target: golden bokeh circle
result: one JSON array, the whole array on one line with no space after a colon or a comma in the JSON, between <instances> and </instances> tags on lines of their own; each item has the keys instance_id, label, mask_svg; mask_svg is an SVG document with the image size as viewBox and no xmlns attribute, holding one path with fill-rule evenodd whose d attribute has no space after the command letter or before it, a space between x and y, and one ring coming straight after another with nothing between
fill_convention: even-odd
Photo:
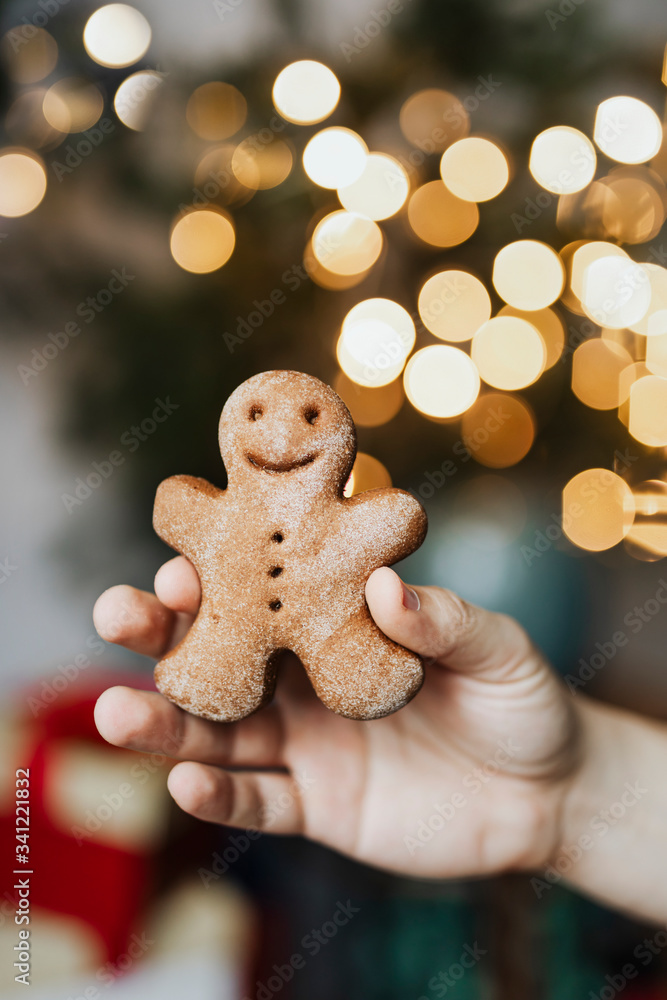
<instances>
[{"instance_id":1,"label":"golden bokeh circle","mask_svg":"<svg viewBox=\"0 0 667 1000\"><path fill-rule=\"evenodd\" d=\"M23 216L34 210L41 202L46 191L47 183L46 172L42 160L31 152L11 149L0 152L0 216L12 218Z\"/></svg>"},{"instance_id":2,"label":"golden bokeh circle","mask_svg":"<svg viewBox=\"0 0 667 1000\"><path fill-rule=\"evenodd\" d=\"M175 262L183 269L196 274L209 273L223 266L231 257L235 243L235 230L230 217L223 210L211 208L200 209L196 208L177 218L172 227L170 238L170 249Z\"/></svg>"},{"instance_id":3,"label":"golden bokeh circle","mask_svg":"<svg viewBox=\"0 0 667 1000\"><path fill-rule=\"evenodd\" d=\"M498 311L498 316L513 316L524 320L532 324L538 331L542 337L546 350L545 370L551 368L562 356L565 340L565 332L563 323L554 310L548 307L530 312L519 310L506 304Z\"/></svg>"},{"instance_id":4,"label":"golden bokeh circle","mask_svg":"<svg viewBox=\"0 0 667 1000\"><path fill-rule=\"evenodd\" d=\"M197 136L207 141L218 141L229 138L242 128L247 118L247 102L242 93L233 85L220 81L210 81L196 88L191 95L186 106L186 120Z\"/></svg>"},{"instance_id":5,"label":"golden bokeh circle","mask_svg":"<svg viewBox=\"0 0 667 1000\"><path fill-rule=\"evenodd\" d=\"M418 301L418 309L422 321L428 330L440 339L453 342L463 342L472 338L476 332L491 316L491 300L483 283L469 272L452 269L436 273L426 281L419 292Z\"/></svg>"},{"instance_id":6,"label":"golden bokeh circle","mask_svg":"<svg viewBox=\"0 0 667 1000\"><path fill-rule=\"evenodd\" d=\"M357 133L350 129L342 127L330 127L317 132L308 142L303 153L303 164L305 172L314 183L323 188L334 189L352 184L362 175L368 158L368 150L365 142Z\"/></svg>"},{"instance_id":7,"label":"golden bokeh circle","mask_svg":"<svg viewBox=\"0 0 667 1000\"><path fill-rule=\"evenodd\" d=\"M344 489L344 496L348 498L370 490L386 488L391 487L392 483L391 477L387 469L378 459L364 452L358 452L355 459L348 481Z\"/></svg>"},{"instance_id":8,"label":"golden bokeh circle","mask_svg":"<svg viewBox=\"0 0 667 1000\"><path fill-rule=\"evenodd\" d=\"M364 427L376 427L385 424L399 413L405 398L402 381L398 378L384 386L376 388L361 386L341 371L336 376L333 387L348 408L356 425Z\"/></svg>"},{"instance_id":9,"label":"golden bokeh circle","mask_svg":"<svg viewBox=\"0 0 667 1000\"><path fill-rule=\"evenodd\" d=\"M142 13L135 8L123 3L115 3L100 7L90 16L84 28L83 37L84 46L90 58L102 66L112 68L122 68L133 64L144 56L150 44L152 35L150 25Z\"/></svg>"},{"instance_id":10,"label":"golden bokeh circle","mask_svg":"<svg viewBox=\"0 0 667 1000\"><path fill-rule=\"evenodd\" d=\"M482 202L492 199L502 192L509 180L509 165L505 155L499 146L487 139L479 137L467 137L459 140L450 145L441 158L440 167L440 174L447 187L454 195L463 200L473 202Z\"/></svg>"},{"instance_id":11,"label":"golden bokeh circle","mask_svg":"<svg viewBox=\"0 0 667 1000\"><path fill-rule=\"evenodd\" d=\"M572 360L572 391L586 405L594 409L607 410L617 408L622 402L620 379L622 373L633 360L630 354L621 346L615 343L596 338L585 341L575 349Z\"/></svg>"},{"instance_id":12,"label":"golden bokeh circle","mask_svg":"<svg viewBox=\"0 0 667 1000\"><path fill-rule=\"evenodd\" d=\"M479 220L479 211L475 203L459 199L449 191L443 182L438 180L426 183L414 192L408 203L408 218L411 226L416 235L425 242L435 247L449 247L458 245L470 237L477 227Z\"/></svg>"},{"instance_id":13,"label":"golden bokeh circle","mask_svg":"<svg viewBox=\"0 0 667 1000\"><path fill-rule=\"evenodd\" d=\"M594 147L588 137L578 130L568 126L555 126L540 133L532 143L529 161L529 169L536 181L546 190L559 195L570 194L583 190L593 179L595 173L597 161Z\"/></svg>"},{"instance_id":14,"label":"golden bokeh circle","mask_svg":"<svg viewBox=\"0 0 667 1000\"><path fill-rule=\"evenodd\" d=\"M274 84L272 94L275 107L282 117L291 122L299 125L314 124L328 117L338 104L341 91L340 83L333 71L323 64L312 60L302 60L288 65L278 75Z\"/></svg>"},{"instance_id":15,"label":"golden bokeh circle","mask_svg":"<svg viewBox=\"0 0 667 1000\"><path fill-rule=\"evenodd\" d=\"M545 369L546 357L546 348L540 333L532 323L514 316L497 316L484 323L474 336L472 343L472 356L481 377L488 384L501 390L515 390L524 388L536 381Z\"/></svg>"},{"instance_id":16,"label":"golden bokeh circle","mask_svg":"<svg viewBox=\"0 0 667 1000\"><path fill-rule=\"evenodd\" d=\"M383 246L383 237L382 232L375 222L356 213L351 213L344 210L337 210L324 217L316 226L312 236L312 247L314 255L321 265L331 272L342 275L354 275L367 270L377 261Z\"/></svg>"},{"instance_id":17,"label":"golden bokeh circle","mask_svg":"<svg viewBox=\"0 0 667 1000\"><path fill-rule=\"evenodd\" d=\"M594 140L599 149L612 159L618 162L630 164L638 164L646 162L656 156L662 144L662 124L657 114L645 102L633 97L622 95L603 101L597 108L594 129Z\"/></svg>"},{"instance_id":18,"label":"golden bokeh circle","mask_svg":"<svg viewBox=\"0 0 667 1000\"><path fill-rule=\"evenodd\" d=\"M401 164L395 158L383 153L369 153L363 171L356 181L347 186L339 188L338 195L342 205L349 211L357 212L377 221L391 217L403 207L409 194L410 186L407 174Z\"/></svg>"},{"instance_id":19,"label":"golden bokeh circle","mask_svg":"<svg viewBox=\"0 0 667 1000\"><path fill-rule=\"evenodd\" d=\"M565 280L565 270L562 260L553 248L542 242L534 240L517 240L500 249L494 260L492 281L497 292L506 303L524 311L535 311L549 306L560 296Z\"/></svg>"},{"instance_id":20,"label":"golden bokeh circle","mask_svg":"<svg viewBox=\"0 0 667 1000\"><path fill-rule=\"evenodd\" d=\"M586 470L572 478L563 489L562 508L563 515L562 528L569 540L579 547L589 551L603 551L620 543L630 530L634 515L634 501L632 493L626 482L608 469L594 468Z\"/></svg>"},{"instance_id":21,"label":"golden bokeh circle","mask_svg":"<svg viewBox=\"0 0 667 1000\"><path fill-rule=\"evenodd\" d=\"M404 102L399 113L399 122L401 130L408 141L426 153L443 152L450 143L466 136L470 128L469 116L461 101L454 95L444 90L432 88L416 92Z\"/></svg>"},{"instance_id":22,"label":"golden bokeh circle","mask_svg":"<svg viewBox=\"0 0 667 1000\"><path fill-rule=\"evenodd\" d=\"M419 350L410 359L404 372L404 388L409 401L418 410L428 416L439 419L444 419L459 416L475 402L480 390L480 378L476 366L469 356L460 349L446 345L432 345Z\"/></svg>"},{"instance_id":23,"label":"golden bokeh circle","mask_svg":"<svg viewBox=\"0 0 667 1000\"><path fill-rule=\"evenodd\" d=\"M10 29L3 37L0 43L0 53L12 80L21 85L28 85L41 81L54 70L58 59L58 46L51 34L42 28L23 24Z\"/></svg>"},{"instance_id":24,"label":"golden bokeh circle","mask_svg":"<svg viewBox=\"0 0 667 1000\"><path fill-rule=\"evenodd\" d=\"M503 393L489 392L480 396L461 419L462 439L466 448L478 463L491 468L507 468L520 462L529 452L534 441L536 429L533 415L527 404L520 398Z\"/></svg>"}]
</instances>

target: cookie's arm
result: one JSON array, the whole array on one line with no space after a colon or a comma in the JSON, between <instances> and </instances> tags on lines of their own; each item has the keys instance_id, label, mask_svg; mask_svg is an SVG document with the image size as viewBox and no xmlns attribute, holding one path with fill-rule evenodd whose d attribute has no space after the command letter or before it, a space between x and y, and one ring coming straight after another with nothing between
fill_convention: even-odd
<instances>
[{"instance_id":1,"label":"cookie's arm","mask_svg":"<svg viewBox=\"0 0 667 1000\"><path fill-rule=\"evenodd\" d=\"M213 486L204 479L183 475L177 475L163 481L158 488L155 500L153 516L153 525L156 532L165 542L186 556L194 555L203 530L205 534L213 518L219 520L224 514L224 491Z\"/></svg>"},{"instance_id":2,"label":"cookie's arm","mask_svg":"<svg viewBox=\"0 0 667 1000\"><path fill-rule=\"evenodd\" d=\"M373 561L377 566L390 565L408 556L422 544L427 531L427 516L420 503L410 494L402 490L392 488L373 490L355 496L344 502L344 520L348 529L352 530L357 540L354 546L364 553L364 562Z\"/></svg>"}]
</instances>

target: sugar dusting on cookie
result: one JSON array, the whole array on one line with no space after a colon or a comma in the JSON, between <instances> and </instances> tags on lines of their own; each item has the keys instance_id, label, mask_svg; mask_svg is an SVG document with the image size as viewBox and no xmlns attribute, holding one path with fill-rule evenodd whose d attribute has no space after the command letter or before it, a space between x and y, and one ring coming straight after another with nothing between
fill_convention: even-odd
<instances>
[{"instance_id":1,"label":"sugar dusting on cookie","mask_svg":"<svg viewBox=\"0 0 667 1000\"><path fill-rule=\"evenodd\" d=\"M262 707L274 694L276 657L280 650L292 650L301 660L319 697L332 710L355 719L379 718L404 706L421 686L424 671L419 657L388 639L373 622L364 598L365 582L374 569L403 559L423 542L427 517L416 499L401 490L382 489L344 499L343 490L356 454L356 432L348 409L332 389L315 378L298 372L280 371L258 374L237 388L224 406L219 427L220 450L228 473L228 487L224 492L193 476L175 476L162 483L156 496L154 523L157 534L194 563L202 584L202 605L189 633L156 667L156 684L166 696L192 713L219 721L235 721Z\"/></svg>"}]
</instances>

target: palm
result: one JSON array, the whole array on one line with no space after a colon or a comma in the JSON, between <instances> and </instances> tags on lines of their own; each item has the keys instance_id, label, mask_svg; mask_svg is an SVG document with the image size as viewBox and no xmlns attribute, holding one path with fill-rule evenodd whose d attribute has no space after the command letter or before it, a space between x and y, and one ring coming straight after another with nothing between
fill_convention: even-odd
<instances>
[{"instance_id":1,"label":"palm","mask_svg":"<svg viewBox=\"0 0 667 1000\"><path fill-rule=\"evenodd\" d=\"M431 665L422 691L408 707L384 719L360 724L332 714L321 705L310 690L278 698L278 707L285 733L285 761L293 775L303 777L304 832L310 837L367 863L423 876L444 877L501 870L519 859L534 831L528 820L552 788L548 780L567 765L572 728L568 705L557 682L544 668L536 652L530 651L526 660L526 677L520 685L494 684ZM497 822L500 802L509 822L507 829Z\"/></svg>"},{"instance_id":2,"label":"palm","mask_svg":"<svg viewBox=\"0 0 667 1000\"><path fill-rule=\"evenodd\" d=\"M259 826L269 832L300 833L369 864L424 877L446 877L488 873L539 863L551 853L558 817L564 780L577 759L577 722L570 698L518 625L509 619L467 606L446 591L420 587L421 611L406 610L401 599L401 581L387 569L374 573L367 587L368 604L378 625L391 638L429 658L423 689L407 707L383 719L360 723L333 714L317 700L301 668L287 664L273 705L238 723L221 725L187 715L159 695L112 688L98 702L98 727L111 742L141 750L157 750L177 733L179 763L170 774L170 790L183 809L207 820L237 826ZM156 578L157 597L127 588L111 588L97 603L95 617L101 635L157 658L192 621L200 600L199 582L193 568L181 556L165 565ZM119 608L134 608L134 616L119 617Z\"/></svg>"}]
</instances>

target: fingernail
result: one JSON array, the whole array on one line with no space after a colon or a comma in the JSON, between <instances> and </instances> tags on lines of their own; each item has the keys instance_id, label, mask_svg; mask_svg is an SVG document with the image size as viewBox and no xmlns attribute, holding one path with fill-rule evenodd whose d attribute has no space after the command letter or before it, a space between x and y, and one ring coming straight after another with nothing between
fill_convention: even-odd
<instances>
[{"instance_id":1,"label":"fingernail","mask_svg":"<svg viewBox=\"0 0 667 1000\"><path fill-rule=\"evenodd\" d=\"M418 594L411 588L402 583L403 593L403 605L406 609L414 611L419 611L420 607L420 600Z\"/></svg>"}]
</instances>

